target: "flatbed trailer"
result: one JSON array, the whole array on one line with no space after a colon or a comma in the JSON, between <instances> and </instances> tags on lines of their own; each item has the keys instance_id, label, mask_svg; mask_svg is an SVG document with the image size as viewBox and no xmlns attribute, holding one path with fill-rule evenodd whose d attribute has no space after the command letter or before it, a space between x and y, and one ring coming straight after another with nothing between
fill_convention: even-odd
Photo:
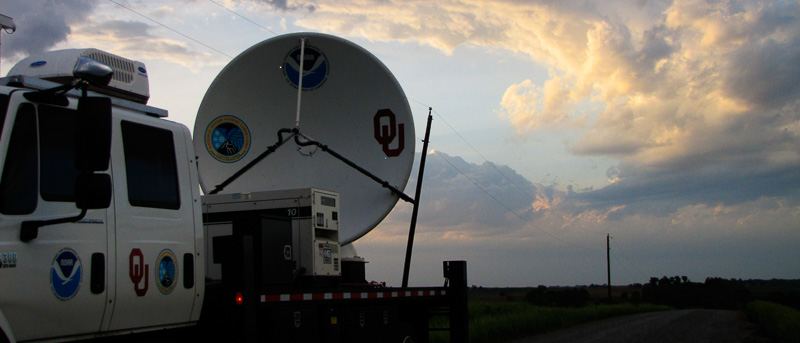
<instances>
[{"instance_id":1,"label":"flatbed trailer","mask_svg":"<svg viewBox=\"0 0 800 343\"><path fill-rule=\"evenodd\" d=\"M208 319L201 318L201 327L212 327L220 321L228 321L223 327L235 328L242 341L262 341L275 342L287 340L307 342L404 342L410 337L416 342L427 342L430 329L428 321L433 315L450 316L452 338L466 336L466 261L443 261L444 287L391 288L378 283L367 283L364 277L364 262L348 263L346 258L341 258L338 243L339 198L337 193L313 188L240 194L224 194L202 196L204 231L206 242L206 298L203 313ZM464 338L457 338L452 342L465 342Z\"/></svg>"},{"instance_id":2,"label":"flatbed trailer","mask_svg":"<svg viewBox=\"0 0 800 343\"><path fill-rule=\"evenodd\" d=\"M443 287L423 287L401 288L376 286L346 287L331 289L310 289L300 292L255 292L251 289L244 292L234 291L235 287L221 283L206 285L208 293L199 326L205 335L248 342L281 342L289 340L299 342L428 342L431 331L449 331L450 342L468 342L467 310L466 261L444 261L443 272L447 284ZM435 316L446 316L449 320L449 328L432 328L429 320ZM214 328L227 328L222 333Z\"/></svg>"}]
</instances>

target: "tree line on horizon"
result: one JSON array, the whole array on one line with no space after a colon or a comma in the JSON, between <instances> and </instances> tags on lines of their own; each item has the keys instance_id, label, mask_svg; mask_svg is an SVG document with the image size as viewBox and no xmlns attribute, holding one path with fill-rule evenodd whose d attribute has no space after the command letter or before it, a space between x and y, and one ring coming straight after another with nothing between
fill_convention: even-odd
<instances>
[{"instance_id":1,"label":"tree line on horizon","mask_svg":"<svg viewBox=\"0 0 800 343\"><path fill-rule=\"evenodd\" d=\"M648 303L680 308L739 309L754 300L764 300L800 310L800 280L758 280L726 279L718 277L709 277L703 282L693 282L686 276L653 277L645 284L638 283L626 286L633 289L620 292L611 302ZM539 306L572 307L582 307L593 302L607 302L607 299L599 298L592 299L590 288L604 288L608 285L593 285L589 286L563 287L553 287L539 286L528 291L525 297L526 302Z\"/></svg>"},{"instance_id":2,"label":"tree line on horizon","mask_svg":"<svg viewBox=\"0 0 800 343\"><path fill-rule=\"evenodd\" d=\"M642 299L646 302L666 305L677 308L683 308L698 307L714 309L740 309L753 300L764 300L798 309L800 309L800 280L756 280L726 279L718 277L708 277L703 283L693 282L686 276L676 276L670 277L664 276L660 278L651 277L648 283L642 286Z\"/></svg>"}]
</instances>

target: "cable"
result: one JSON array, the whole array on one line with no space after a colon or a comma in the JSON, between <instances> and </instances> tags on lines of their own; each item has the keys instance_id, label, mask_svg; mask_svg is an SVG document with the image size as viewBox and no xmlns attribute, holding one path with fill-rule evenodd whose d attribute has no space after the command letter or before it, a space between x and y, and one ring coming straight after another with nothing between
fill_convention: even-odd
<instances>
[{"instance_id":1,"label":"cable","mask_svg":"<svg viewBox=\"0 0 800 343\"><path fill-rule=\"evenodd\" d=\"M203 46L218 53L231 59L233 59L233 57L223 52L195 39L172 28L166 25L148 17L145 15L121 4L113 0L108 0L108 1L117 5L150 21L171 31Z\"/></svg>"},{"instance_id":2,"label":"cable","mask_svg":"<svg viewBox=\"0 0 800 343\"><path fill-rule=\"evenodd\" d=\"M238 13L237 12L226 7L213 0L208 0L212 3L236 15L253 24L271 33L276 36L278 35L278 34L268 28L263 26L244 16Z\"/></svg>"}]
</instances>

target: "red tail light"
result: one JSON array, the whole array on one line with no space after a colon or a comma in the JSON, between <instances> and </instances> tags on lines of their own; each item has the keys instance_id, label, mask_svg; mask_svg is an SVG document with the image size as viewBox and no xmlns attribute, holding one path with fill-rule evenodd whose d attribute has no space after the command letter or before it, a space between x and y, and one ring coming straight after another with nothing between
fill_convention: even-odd
<instances>
[{"instance_id":1,"label":"red tail light","mask_svg":"<svg viewBox=\"0 0 800 343\"><path fill-rule=\"evenodd\" d=\"M243 303L243 296L242 292L237 292L235 295L235 299L236 305L242 305Z\"/></svg>"}]
</instances>

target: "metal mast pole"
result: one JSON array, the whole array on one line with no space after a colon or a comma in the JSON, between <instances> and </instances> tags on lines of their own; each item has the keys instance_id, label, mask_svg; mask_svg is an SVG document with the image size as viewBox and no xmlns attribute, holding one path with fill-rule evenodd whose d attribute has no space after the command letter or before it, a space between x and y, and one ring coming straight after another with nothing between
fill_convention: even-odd
<instances>
[{"instance_id":1,"label":"metal mast pole","mask_svg":"<svg viewBox=\"0 0 800 343\"><path fill-rule=\"evenodd\" d=\"M301 38L300 44L301 43L299 59L298 84L297 100L296 123L295 128L299 128L300 120L301 109L302 87L304 70L305 50L305 46L306 38Z\"/></svg>"},{"instance_id":2,"label":"metal mast pole","mask_svg":"<svg viewBox=\"0 0 800 343\"><path fill-rule=\"evenodd\" d=\"M403 288L408 287L408 282L412 251L419 206L425 164L426 158L432 119L432 115L431 114L432 108L429 107L429 112L426 130L418 174L415 197L407 246L402 283Z\"/></svg>"}]
</instances>

